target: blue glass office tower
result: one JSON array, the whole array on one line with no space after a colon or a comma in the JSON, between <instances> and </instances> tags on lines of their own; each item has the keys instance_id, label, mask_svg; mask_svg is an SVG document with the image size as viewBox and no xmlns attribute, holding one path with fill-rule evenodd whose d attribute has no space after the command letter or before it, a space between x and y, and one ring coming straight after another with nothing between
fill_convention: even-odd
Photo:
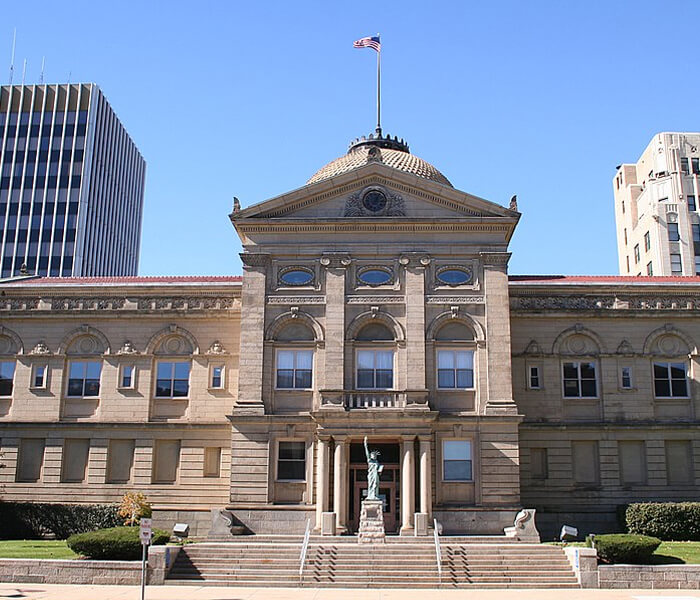
<instances>
[{"instance_id":1,"label":"blue glass office tower","mask_svg":"<svg viewBox=\"0 0 700 600\"><path fill-rule=\"evenodd\" d=\"M0 87L0 236L0 277L11 277L26 272L43 276L127 276L137 275L142 217L145 171L145 161L102 93L95 84L61 84L57 85L15 85Z\"/></svg>"}]
</instances>

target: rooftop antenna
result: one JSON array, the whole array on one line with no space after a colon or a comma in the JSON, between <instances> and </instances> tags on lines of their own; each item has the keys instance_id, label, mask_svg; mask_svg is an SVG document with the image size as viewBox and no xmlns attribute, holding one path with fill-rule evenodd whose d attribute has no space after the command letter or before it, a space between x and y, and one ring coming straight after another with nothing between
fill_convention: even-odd
<instances>
[{"instance_id":1,"label":"rooftop antenna","mask_svg":"<svg viewBox=\"0 0 700 600\"><path fill-rule=\"evenodd\" d=\"M42 57L41 71L40 76L40 84L43 84L44 82L45 59L45 57L46 56Z\"/></svg>"},{"instance_id":2,"label":"rooftop antenna","mask_svg":"<svg viewBox=\"0 0 700 600\"><path fill-rule=\"evenodd\" d=\"M16 26L14 30L13 39L11 57L10 72L9 83L11 86L13 82L14 64L15 55L16 39Z\"/></svg>"},{"instance_id":3,"label":"rooftop antenna","mask_svg":"<svg viewBox=\"0 0 700 600\"><path fill-rule=\"evenodd\" d=\"M25 57L23 64L22 81L22 85L26 84L25 83L25 80L27 64L27 60Z\"/></svg>"}]
</instances>

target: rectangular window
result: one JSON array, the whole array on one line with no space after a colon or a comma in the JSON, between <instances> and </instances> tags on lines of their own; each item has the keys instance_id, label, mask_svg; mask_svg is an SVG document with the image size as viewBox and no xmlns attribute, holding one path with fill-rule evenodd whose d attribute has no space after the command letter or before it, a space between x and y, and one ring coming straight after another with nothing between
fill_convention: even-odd
<instances>
[{"instance_id":1,"label":"rectangular window","mask_svg":"<svg viewBox=\"0 0 700 600\"><path fill-rule=\"evenodd\" d=\"M224 369L223 365L214 365L211 367L210 388L215 389L222 389L224 386L224 379L223 377Z\"/></svg>"},{"instance_id":2,"label":"rectangular window","mask_svg":"<svg viewBox=\"0 0 700 600\"><path fill-rule=\"evenodd\" d=\"M100 380L102 363L97 361L71 361L69 365L69 377L67 393L68 397L95 397L99 396L100 388Z\"/></svg>"},{"instance_id":3,"label":"rectangular window","mask_svg":"<svg viewBox=\"0 0 700 600\"><path fill-rule=\"evenodd\" d=\"M443 481L473 481L472 456L472 452L471 441L463 440L443 440Z\"/></svg>"},{"instance_id":4,"label":"rectangular window","mask_svg":"<svg viewBox=\"0 0 700 600\"><path fill-rule=\"evenodd\" d=\"M670 242L676 241L680 241L679 230L678 223L667 223L668 231L668 238Z\"/></svg>"},{"instance_id":5,"label":"rectangular window","mask_svg":"<svg viewBox=\"0 0 700 600\"><path fill-rule=\"evenodd\" d=\"M653 265L651 261L648 263L647 264L646 269L648 277L649 276L653 276Z\"/></svg>"},{"instance_id":6,"label":"rectangular window","mask_svg":"<svg viewBox=\"0 0 700 600\"><path fill-rule=\"evenodd\" d=\"M36 482L40 480L43 463L45 443L45 439L30 438L20 439L16 478L16 482Z\"/></svg>"},{"instance_id":7,"label":"rectangular window","mask_svg":"<svg viewBox=\"0 0 700 600\"><path fill-rule=\"evenodd\" d=\"M389 389L393 387L393 351L367 350L359 350L357 353L357 385L358 389Z\"/></svg>"},{"instance_id":8,"label":"rectangular window","mask_svg":"<svg viewBox=\"0 0 700 600\"><path fill-rule=\"evenodd\" d=\"M277 480L292 481L304 481L306 478L306 453L305 442L301 441L280 441L278 445Z\"/></svg>"},{"instance_id":9,"label":"rectangular window","mask_svg":"<svg viewBox=\"0 0 700 600\"><path fill-rule=\"evenodd\" d=\"M180 457L180 440L160 440L155 443L154 449L153 470L153 483L173 483L176 481Z\"/></svg>"},{"instance_id":10,"label":"rectangular window","mask_svg":"<svg viewBox=\"0 0 700 600\"><path fill-rule=\"evenodd\" d=\"M695 273L696 275L700 275L700 255L695 255L694 259L695 265Z\"/></svg>"},{"instance_id":11,"label":"rectangular window","mask_svg":"<svg viewBox=\"0 0 700 600\"><path fill-rule=\"evenodd\" d=\"M47 385L48 373L48 369L47 365L43 364L36 364L32 366L31 387L35 389L46 389Z\"/></svg>"},{"instance_id":12,"label":"rectangular window","mask_svg":"<svg viewBox=\"0 0 700 600\"><path fill-rule=\"evenodd\" d=\"M650 232L647 231L644 235L644 247L647 252L650 250Z\"/></svg>"},{"instance_id":13,"label":"rectangular window","mask_svg":"<svg viewBox=\"0 0 700 600\"><path fill-rule=\"evenodd\" d=\"M157 366L157 377L155 393L156 397L175 398L183 398L188 396L189 390L190 362L159 362Z\"/></svg>"},{"instance_id":14,"label":"rectangular window","mask_svg":"<svg viewBox=\"0 0 700 600\"><path fill-rule=\"evenodd\" d=\"M700 158L696 157L692 157L691 159L692 171L693 174L697 174L700 173Z\"/></svg>"},{"instance_id":15,"label":"rectangular window","mask_svg":"<svg viewBox=\"0 0 700 600\"><path fill-rule=\"evenodd\" d=\"M636 244L634 247L634 261L636 265L639 262L640 258L640 251L639 244Z\"/></svg>"},{"instance_id":16,"label":"rectangular window","mask_svg":"<svg viewBox=\"0 0 700 600\"><path fill-rule=\"evenodd\" d=\"M203 477L220 477L221 453L221 447L208 447L204 449Z\"/></svg>"},{"instance_id":17,"label":"rectangular window","mask_svg":"<svg viewBox=\"0 0 700 600\"><path fill-rule=\"evenodd\" d=\"M681 157L681 169L684 174L689 174L689 162L687 157Z\"/></svg>"},{"instance_id":18,"label":"rectangular window","mask_svg":"<svg viewBox=\"0 0 700 600\"><path fill-rule=\"evenodd\" d=\"M623 366L625 367L621 367L620 374L620 383L622 389L632 389L632 382L631 367L627 366Z\"/></svg>"},{"instance_id":19,"label":"rectangular window","mask_svg":"<svg viewBox=\"0 0 700 600\"><path fill-rule=\"evenodd\" d=\"M599 482L599 460L598 443L594 441L572 441L571 445L572 455L572 463L573 479L575 484L584 485L597 485Z\"/></svg>"},{"instance_id":20,"label":"rectangular window","mask_svg":"<svg viewBox=\"0 0 700 600\"><path fill-rule=\"evenodd\" d=\"M624 244L627 245L628 241L627 233L627 229L625 228L623 229L624 237Z\"/></svg>"},{"instance_id":21,"label":"rectangular window","mask_svg":"<svg viewBox=\"0 0 700 600\"><path fill-rule=\"evenodd\" d=\"M655 397L660 398L671 398L675 397L682 398L688 397L687 369L685 363L653 362L653 370Z\"/></svg>"},{"instance_id":22,"label":"rectangular window","mask_svg":"<svg viewBox=\"0 0 700 600\"><path fill-rule=\"evenodd\" d=\"M445 389L474 389L473 351L459 350L439 350L437 354L438 364L438 388Z\"/></svg>"},{"instance_id":23,"label":"rectangular window","mask_svg":"<svg viewBox=\"0 0 700 600\"><path fill-rule=\"evenodd\" d=\"M135 440L131 439L114 439L109 442L108 448L106 482L109 483L126 483L131 481L134 458Z\"/></svg>"},{"instance_id":24,"label":"rectangular window","mask_svg":"<svg viewBox=\"0 0 700 600\"><path fill-rule=\"evenodd\" d=\"M540 370L539 366L530 365L528 368L528 385L529 389L540 389L541 387Z\"/></svg>"},{"instance_id":25,"label":"rectangular window","mask_svg":"<svg viewBox=\"0 0 700 600\"><path fill-rule=\"evenodd\" d=\"M630 271L630 265L629 256L627 256L625 257L626 261L626 268L628 274Z\"/></svg>"},{"instance_id":26,"label":"rectangular window","mask_svg":"<svg viewBox=\"0 0 700 600\"><path fill-rule=\"evenodd\" d=\"M695 196L693 195L688 195L687 198L688 210L691 211L695 211L697 210Z\"/></svg>"},{"instance_id":27,"label":"rectangular window","mask_svg":"<svg viewBox=\"0 0 700 600\"><path fill-rule=\"evenodd\" d=\"M700 242L700 224L693 224L691 225L693 240L695 243Z\"/></svg>"},{"instance_id":28,"label":"rectangular window","mask_svg":"<svg viewBox=\"0 0 700 600\"><path fill-rule=\"evenodd\" d=\"M646 455L646 447L644 441L618 441L618 455L620 471L620 483L628 485L637 484L645 484L647 480Z\"/></svg>"},{"instance_id":29,"label":"rectangular window","mask_svg":"<svg viewBox=\"0 0 700 600\"><path fill-rule=\"evenodd\" d=\"M565 362L563 365L563 377L564 397L581 398L588 397L592 398L597 397L596 368L595 364L591 362Z\"/></svg>"},{"instance_id":30,"label":"rectangular window","mask_svg":"<svg viewBox=\"0 0 700 600\"><path fill-rule=\"evenodd\" d=\"M133 389L135 386L135 365L121 365L120 368L119 387L125 389Z\"/></svg>"},{"instance_id":31,"label":"rectangular window","mask_svg":"<svg viewBox=\"0 0 700 600\"><path fill-rule=\"evenodd\" d=\"M8 397L12 396L13 390L13 383L15 368L15 361L0 361L0 397Z\"/></svg>"},{"instance_id":32,"label":"rectangular window","mask_svg":"<svg viewBox=\"0 0 700 600\"><path fill-rule=\"evenodd\" d=\"M312 385L313 350L277 350L277 364L276 387L279 389L310 389Z\"/></svg>"},{"instance_id":33,"label":"rectangular window","mask_svg":"<svg viewBox=\"0 0 700 600\"><path fill-rule=\"evenodd\" d=\"M531 475L533 479L548 479L548 463L547 448L531 448L530 453Z\"/></svg>"},{"instance_id":34,"label":"rectangular window","mask_svg":"<svg viewBox=\"0 0 700 600\"><path fill-rule=\"evenodd\" d=\"M694 484L694 479L691 442L683 440L665 440L665 446L667 477L667 481L669 485L690 484Z\"/></svg>"},{"instance_id":35,"label":"rectangular window","mask_svg":"<svg viewBox=\"0 0 700 600\"><path fill-rule=\"evenodd\" d=\"M682 268L681 255L675 253L670 255L671 263L671 270L673 274L678 274L682 273Z\"/></svg>"},{"instance_id":36,"label":"rectangular window","mask_svg":"<svg viewBox=\"0 0 700 600\"><path fill-rule=\"evenodd\" d=\"M63 447L61 471L61 481L67 483L81 483L85 481L87 467L89 457L90 439L65 439Z\"/></svg>"}]
</instances>

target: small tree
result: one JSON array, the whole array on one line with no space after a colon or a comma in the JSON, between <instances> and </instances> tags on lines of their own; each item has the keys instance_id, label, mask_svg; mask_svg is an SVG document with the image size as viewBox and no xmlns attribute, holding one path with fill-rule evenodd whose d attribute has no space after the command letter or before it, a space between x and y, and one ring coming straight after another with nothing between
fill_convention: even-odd
<instances>
[{"instance_id":1,"label":"small tree","mask_svg":"<svg viewBox=\"0 0 700 600\"><path fill-rule=\"evenodd\" d=\"M125 519L124 524L131 526L136 525L142 517L150 518L152 511L151 506L144 494L140 492L126 492L121 501L118 512L119 516Z\"/></svg>"}]
</instances>

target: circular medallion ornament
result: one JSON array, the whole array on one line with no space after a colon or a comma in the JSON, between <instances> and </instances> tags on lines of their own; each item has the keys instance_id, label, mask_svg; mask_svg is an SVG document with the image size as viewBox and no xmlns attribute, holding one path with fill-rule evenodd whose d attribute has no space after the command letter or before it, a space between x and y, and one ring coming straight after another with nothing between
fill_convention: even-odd
<instances>
[{"instance_id":1,"label":"circular medallion ornament","mask_svg":"<svg viewBox=\"0 0 700 600\"><path fill-rule=\"evenodd\" d=\"M364 208L371 212L378 212L384 209L387 204L387 198L385 194L378 190L370 190L363 195L362 202Z\"/></svg>"}]
</instances>

